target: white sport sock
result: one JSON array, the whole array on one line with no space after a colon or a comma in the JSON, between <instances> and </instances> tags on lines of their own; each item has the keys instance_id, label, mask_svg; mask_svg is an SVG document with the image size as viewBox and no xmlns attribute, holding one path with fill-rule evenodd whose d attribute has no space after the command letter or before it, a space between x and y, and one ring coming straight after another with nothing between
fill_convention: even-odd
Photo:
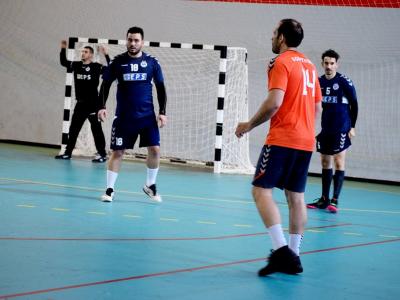
<instances>
[{"instance_id":1,"label":"white sport sock","mask_svg":"<svg viewBox=\"0 0 400 300\"><path fill-rule=\"evenodd\" d=\"M116 172L112 172L114 171L107 170L107 188L111 188L114 189L114 187L116 180L118 176L118 173Z\"/></svg>"},{"instance_id":2,"label":"white sport sock","mask_svg":"<svg viewBox=\"0 0 400 300\"><path fill-rule=\"evenodd\" d=\"M147 173L146 184L147 186L151 186L151 185L156 183L157 173L158 175L159 168L152 169L148 168L147 169Z\"/></svg>"},{"instance_id":3,"label":"white sport sock","mask_svg":"<svg viewBox=\"0 0 400 300\"><path fill-rule=\"evenodd\" d=\"M295 254L299 256L300 254L300 247L303 236L304 235L298 234L289 234L289 247Z\"/></svg>"},{"instance_id":4,"label":"white sport sock","mask_svg":"<svg viewBox=\"0 0 400 300\"><path fill-rule=\"evenodd\" d=\"M274 250L276 250L282 247L287 245L287 242L285 238L281 224L276 224L268 228L270 234Z\"/></svg>"}]
</instances>

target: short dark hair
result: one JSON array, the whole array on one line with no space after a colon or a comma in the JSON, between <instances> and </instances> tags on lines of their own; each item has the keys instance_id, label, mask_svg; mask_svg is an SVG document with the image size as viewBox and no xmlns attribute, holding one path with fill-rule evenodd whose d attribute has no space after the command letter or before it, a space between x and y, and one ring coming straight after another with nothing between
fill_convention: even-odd
<instances>
[{"instance_id":1,"label":"short dark hair","mask_svg":"<svg viewBox=\"0 0 400 300\"><path fill-rule=\"evenodd\" d=\"M323 61L325 57L335 58L337 63L338 59L339 61L340 56L336 51L332 49L329 49L324 52L323 53L321 57L321 58Z\"/></svg>"},{"instance_id":2,"label":"short dark hair","mask_svg":"<svg viewBox=\"0 0 400 300\"><path fill-rule=\"evenodd\" d=\"M94 53L94 49L90 46L85 46L84 49L88 49L91 53L92 55Z\"/></svg>"},{"instance_id":3,"label":"short dark hair","mask_svg":"<svg viewBox=\"0 0 400 300\"><path fill-rule=\"evenodd\" d=\"M277 31L277 35L278 37L282 34L285 39L287 47L295 47L299 46L304 37L304 32L301 23L293 19L282 19L279 26Z\"/></svg>"},{"instance_id":4,"label":"short dark hair","mask_svg":"<svg viewBox=\"0 0 400 300\"><path fill-rule=\"evenodd\" d=\"M144 38L144 32L142 28L134 26L134 27L129 28L127 32L127 37L129 33L130 34L134 34L137 33L141 35L142 39Z\"/></svg>"}]
</instances>

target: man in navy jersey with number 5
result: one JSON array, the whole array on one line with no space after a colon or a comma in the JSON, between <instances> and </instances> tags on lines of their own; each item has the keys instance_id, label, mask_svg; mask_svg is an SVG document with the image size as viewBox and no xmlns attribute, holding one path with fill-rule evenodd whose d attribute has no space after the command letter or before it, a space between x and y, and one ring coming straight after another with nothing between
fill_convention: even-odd
<instances>
[{"instance_id":1,"label":"man in navy jersey with number 5","mask_svg":"<svg viewBox=\"0 0 400 300\"><path fill-rule=\"evenodd\" d=\"M323 97L322 104L323 109L322 113L321 126L322 130L317 137L317 151L321 153L322 177L322 196L313 203L307 204L307 207L311 209L326 209L335 214L338 210L338 201L345 175L345 158L346 150L351 144L351 138L355 136L355 128L358 112L358 105L355 87L352 81L347 77L337 72L338 64L339 54L333 50L329 49L322 54L322 64L325 74L319 78L321 88ZM330 199L330 187L333 178L333 197ZM335 166L335 173L333 176L333 161Z\"/></svg>"},{"instance_id":2,"label":"man in navy jersey with number 5","mask_svg":"<svg viewBox=\"0 0 400 300\"><path fill-rule=\"evenodd\" d=\"M142 28L132 26L127 33L126 40L127 52L117 55L104 73L102 85L100 91L100 100L103 99L103 106L98 113L99 120L104 121L106 117L105 103L107 99L112 82L118 79L117 94L117 105L111 133L111 148L113 152L109 161L107 173L107 186L105 194L100 198L104 202L112 202L114 195L114 187L120 168L125 149L132 149L139 135L140 141L139 147L147 147L148 152L147 163L147 178L143 190L154 202L161 202L161 196L157 193L156 184L156 178L158 173L160 156L160 136L158 127L162 128L167 123L166 110L166 104L167 100L162 71L157 59L147 54L142 52L144 32ZM152 93L152 81L155 84L159 106L159 113L157 118L155 114Z\"/></svg>"}]
</instances>

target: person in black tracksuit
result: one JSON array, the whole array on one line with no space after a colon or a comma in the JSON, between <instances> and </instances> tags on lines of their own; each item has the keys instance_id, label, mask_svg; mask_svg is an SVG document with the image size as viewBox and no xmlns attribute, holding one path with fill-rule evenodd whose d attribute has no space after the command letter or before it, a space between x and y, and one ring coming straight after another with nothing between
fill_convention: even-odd
<instances>
[{"instance_id":1,"label":"person in black tracksuit","mask_svg":"<svg viewBox=\"0 0 400 300\"><path fill-rule=\"evenodd\" d=\"M89 46L85 46L82 50L81 57L81 61L68 61L66 55L67 42L64 39L61 43L60 61L61 65L72 71L74 75L75 93L77 102L73 113L69 131L69 135L67 145L64 153L56 156L55 159L71 159L72 152L74 148L80 131L86 119L88 119L91 125L91 129L94 139L98 155L91 161L96 162L105 162L107 159L105 147L105 140L102 128L97 116L98 104L99 99L98 92L99 79L104 70L104 65L92 61L94 52L93 48ZM101 46L99 50L105 57L108 65L110 60L105 48Z\"/></svg>"}]
</instances>

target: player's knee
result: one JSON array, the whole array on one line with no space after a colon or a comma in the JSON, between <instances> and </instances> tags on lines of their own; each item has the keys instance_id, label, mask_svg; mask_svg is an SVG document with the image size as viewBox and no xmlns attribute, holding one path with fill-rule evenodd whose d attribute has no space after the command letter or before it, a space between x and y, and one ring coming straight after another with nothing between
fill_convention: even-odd
<instances>
[{"instance_id":1,"label":"player's knee","mask_svg":"<svg viewBox=\"0 0 400 300\"><path fill-rule=\"evenodd\" d=\"M322 157L321 161L321 165L323 169L328 169L332 168L332 161L330 157L329 156L327 157Z\"/></svg>"},{"instance_id":2,"label":"player's knee","mask_svg":"<svg viewBox=\"0 0 400 300\"><path fill-rule=\"evenodd\" d=\"M334 162L336 171L337 170L344 170L345 166L345 161L343 157L335 157Z\"/></svg>"},{"instance_id":3,"label":"player's knee","mask_svg":"<svg viewBox=\"0 0 400 300\"><path fill-rule=\"evenodd\" d=\"M148 147L148 155L152 157L159 157L160 153L160 148L157 146L151 146L153 147Z\"/></svg>"},{"instance_id":4,"label":"player's knee","mask_svg":"<svg viewBox=\"0 0 400 300\"><path fill-rule=\"evenodd\" d=\"M114 159L121 160L124 154L124 150L114 150L112 154L112 159Z\"/></svg>"},{"instance_id":5,"label":"player's knee","mask_svg":"<svg viewBox=\"0 0 400 300\"><path fill-rule=\"evenodd\" d=\"M269 189L265 189L260 187L253 186L252 191L252 195L255 202L261 201L261 200L265 199L269 200L272 199L272 194Z\"/></svg>"}]
</instances>

